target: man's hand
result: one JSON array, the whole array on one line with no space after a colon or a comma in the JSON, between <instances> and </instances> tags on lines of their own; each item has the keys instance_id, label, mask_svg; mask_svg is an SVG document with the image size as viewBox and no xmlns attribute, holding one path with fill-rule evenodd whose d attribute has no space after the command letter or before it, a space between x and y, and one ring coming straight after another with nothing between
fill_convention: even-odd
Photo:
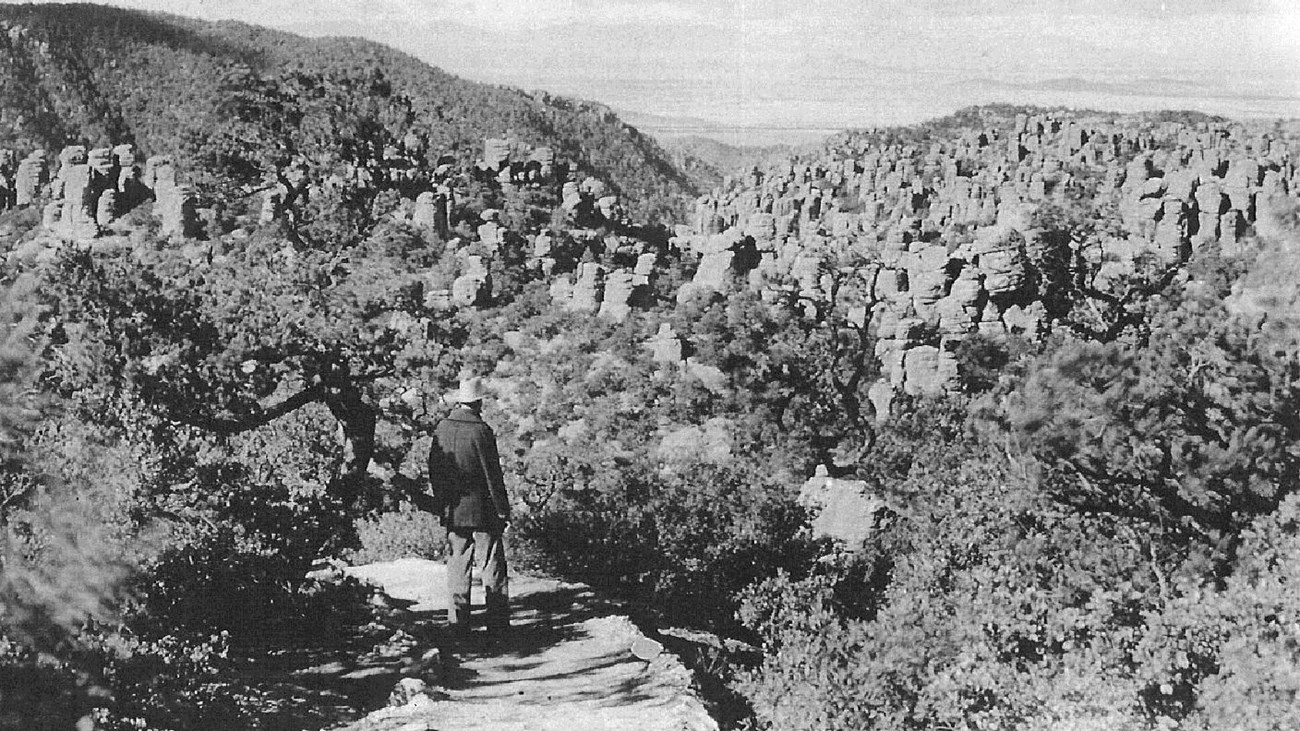
<instances>
[{"instance_id":1,"label":"man's hand","mask_svg":"<svg viewBox=\"0 0 1300 731\"><path fill-rule=\"evenodd\" d=\"M442 501L422 491L416 491L411 496L413 501L417 508L435 515L441 518L444 512L444 506Z\"/></svg>"}]
</instances>

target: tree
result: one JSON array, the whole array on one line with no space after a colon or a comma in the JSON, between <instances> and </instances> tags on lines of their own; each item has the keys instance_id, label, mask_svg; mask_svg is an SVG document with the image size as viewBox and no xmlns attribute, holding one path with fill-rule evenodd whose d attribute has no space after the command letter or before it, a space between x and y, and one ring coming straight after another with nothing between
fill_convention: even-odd
<instances>
[{"instance_id":1,"label":"tree","mask_svg":"<svg viewBox=\"0 0 1300 731\"><path fill-rule=\"evenodd\" d=\"M425 309L417 255L407 250L424 246L406 233L390 232L401 244L381 236L343 252L295 249L263 234L208 260L193 260L174 248L144 255L72 252L47 272L53 331L63 340L51 377L60 389L80 400L90 415L139 414L157 428L173 423L221 436L254 430L308 404L323 403L340 425L344 459L336 484L356 501L374 453L379 399L427 381L449 381L445 359L456 346L459 330L454 318Z\"/></svg>"},{"instance_id":2,"label":"tree","mask_svg":"<svg viewBox=\"0 0 1300 731\"><path fill-rule=\"evenodd\" d=\"M221 104L211 113L210 123L191 132L185 159L196 172L200 189L212 198L230 203L258 192L276 193L286 217L286 230L297 246L338 251L353 245L368 235L384 212L376 207L385 191L401 190L411 197L430 186L428 176L414 168L403 170L397 155L415 155L403 145L414 118L411 101L395 91L381 69L350 73L288 72L268 78L239 65L227 71L221 87Z\"/></svg>"},{"instance_id":3,"label":"tree","mask_svg":"<svg viewBox=\"0 0 1300 731\"><path fill-rule=\"evenodd\" d=\"M1127 515L1181 531L1196 540L1230 549L1239 531L1255 516L1270 513L1295 486L1300 463L1290 447L1300 437L1295 362L1255 333L1252 325L1229 314L1224 303L1233 280L1214 259L1202 262L1185 286L1170 288L1152 303L1147 335L1136 340L1099 343L1066 339L1041 361L1009 403L1006 418L1026 449L1049 465L1059 498L1083 510Z\"/></svg>"}]
</instances>

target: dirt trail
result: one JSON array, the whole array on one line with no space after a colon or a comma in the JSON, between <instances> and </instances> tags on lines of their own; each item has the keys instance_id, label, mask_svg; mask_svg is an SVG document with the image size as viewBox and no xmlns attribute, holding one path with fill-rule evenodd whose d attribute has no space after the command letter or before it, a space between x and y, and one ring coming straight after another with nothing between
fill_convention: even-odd
<instances>
[{"instance_id":1,"label":"dirt trail","mask_svg":"<svg viewBox=\"0 0 1300 731\"><path fill-rule=\"evenodd\" d=\"M444 659L443 687L431 697L419 697L404 706L384 708L344 728L348 731L582 731L634 729L650 731L716 731L717 727L690 686L690 674L672 654L664 652L646 661L631 652L634 643L648 641L614 604L601 600L586 587L542 578L511 576L512 630L504 637L492 637L481 628L458 640L439 632L438 644L452 656ZM430 561L408 559L350 569L348 573L376 584L405 608L414 624L440 628L445 617L444 565ZM475 602L481 609L482 597L476 595ZM420 647L407 654L419 655Z\"/></svg>"}]
</instances>

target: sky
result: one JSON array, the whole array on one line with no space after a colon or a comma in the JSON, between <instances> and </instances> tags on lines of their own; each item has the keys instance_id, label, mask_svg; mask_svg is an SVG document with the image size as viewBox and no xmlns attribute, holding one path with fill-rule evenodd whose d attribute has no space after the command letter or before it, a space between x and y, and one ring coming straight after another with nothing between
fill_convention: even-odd
<instances>
[{"instance_id":1,"label":"sky","mask_svg":"<svg viewBox=\"0 0 1300 731\"><path fill-rule=\"evenodd\" d=\"M1131 111L1162 108L1193 109L1235 117L1300 117L1300 0L568 0L113 0L110 4L209 19L234 19L308 35L354 35L384 42L464 78L582 97L610 104L634 124L662 135L701 133L734 142L804 141L842 128L913 123L977 103L1008 102Z\"/></svg>"}]
</instances>

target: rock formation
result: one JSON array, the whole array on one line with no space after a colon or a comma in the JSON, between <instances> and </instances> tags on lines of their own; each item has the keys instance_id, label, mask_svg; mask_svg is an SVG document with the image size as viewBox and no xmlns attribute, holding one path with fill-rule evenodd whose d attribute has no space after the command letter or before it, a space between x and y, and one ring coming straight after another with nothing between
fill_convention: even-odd
<instances>
[{"instance_id":1,"label":"rock formation","mask_svg":"<svg viewBox=\"0 0 1300 731\"><path fill-rule=\"evenodd\" d=\"M798 302L807 317L820 318L837 309L851 321L861 321L876 335L883 376L870 397L880 414L898 391L921 395L957 387L956 345L970 336L1036 335L1051 326L1052 315L1040 300L1057 279L1076 277L1101 290L1184 263L1196 248L1214 246L1231 254L1259 219L1260 201L1279 194L1295 198L1300 182L1291 147L1271 132L1216 121L1192 125L1109 115L1055 113L1020 115L1004 122L989 114L987 126L919 145L901 133L883 130L846 134L832 140L821 155L802 157L742 176L698 199L692 224L679 232L672 245L697 264L695 277L678 291L680 301L704 291L726 295L736 286L756 288L767 302ZM1121 230L1094 240L1070 242L1071 252L1044 249L1039 211L1069 208L1080 200L1116 210ZM757 264L741 260L745 250L753 251ZM1043 270L1054 262L1071 272Z\"/></svg>"},{"instance_id":2,"label":"rock formation","mask_svg":"<svg viewBox=\"0 0 1300 731\"><path fill-rule=\"evenodd\" d=\"M39 149L31 152L19 163L15 181L15 205L22 207L32 205L41 194L44 188L49 184L48 154L45 150Z\"/></svg>"},{"instance_id":3,"label":"rock formation","mask_svg":"<svg viewBox=\"0 0 1300 731\"><path fill-rule=\"evenodd\" d=\"M644 346L651 351L651 356L653 361L662 365L676 365L684 360L684 345L682 340L673 329L670 323L661 323L655 335Z\"/></svg>"},{"instance_id":4,"label":"rock formation","mask_svg":"<svg viewBox=\"0 0 1300 731\"><path fill-rule=\"evenodd\" d=\"M14 152L10 150L0 149L0 212L16 207L16 184L17 164Z\"/></svg>"},{"instance_id":5,"label":"rock formation","mask_svg":"<svg viewBox=\"0 0 1300 731\"><path fill-rule=\"evenodd\" d=\"M814 477L810 478L801 488L798 496L799 502L809 508L814 514L812 525L815 536L832 538L844 542L849 548L858 548L870 535L875 526L876 515L884 505L884 501L869 492L867 484L862 481L831 478L825 466L819 466Z\"/></svg>"},{"instance_id":6,"label":"rock formation","mask_svg":"<svg viewBox=\"0 0 1300 731\"><path fill-rule=\"evenodd\" d=\"M464 273L454 280L451 290L451 300L454 305L461 307L468 307L482 305L491 298L491 280L487 262L480 256L472 256L465 257Z\"/></svg>"},{"instance_id":7,"label":"rock formation","mask_svg":"<svg viewBox=\"0 0 1300 731\"><path fill-rule=\"evenodd\" d=\"M66 147L58 155L58 167L51 179L47 153L43 150L33 150L11 170L5 163L11 156L0 156L0 207L42 205L42 226L58 236L74 239L93 238L115 227L123 216L151 198L155 201L154 212L162 221L162 233L192 236L198 232L198 219L190 189L177 183L175 171L168 158L152 158L144 171L140 169L138 152L133 144L122 144L111 148L105 147L88 150L79 144Z\"/></svg>"}]
</instances>

